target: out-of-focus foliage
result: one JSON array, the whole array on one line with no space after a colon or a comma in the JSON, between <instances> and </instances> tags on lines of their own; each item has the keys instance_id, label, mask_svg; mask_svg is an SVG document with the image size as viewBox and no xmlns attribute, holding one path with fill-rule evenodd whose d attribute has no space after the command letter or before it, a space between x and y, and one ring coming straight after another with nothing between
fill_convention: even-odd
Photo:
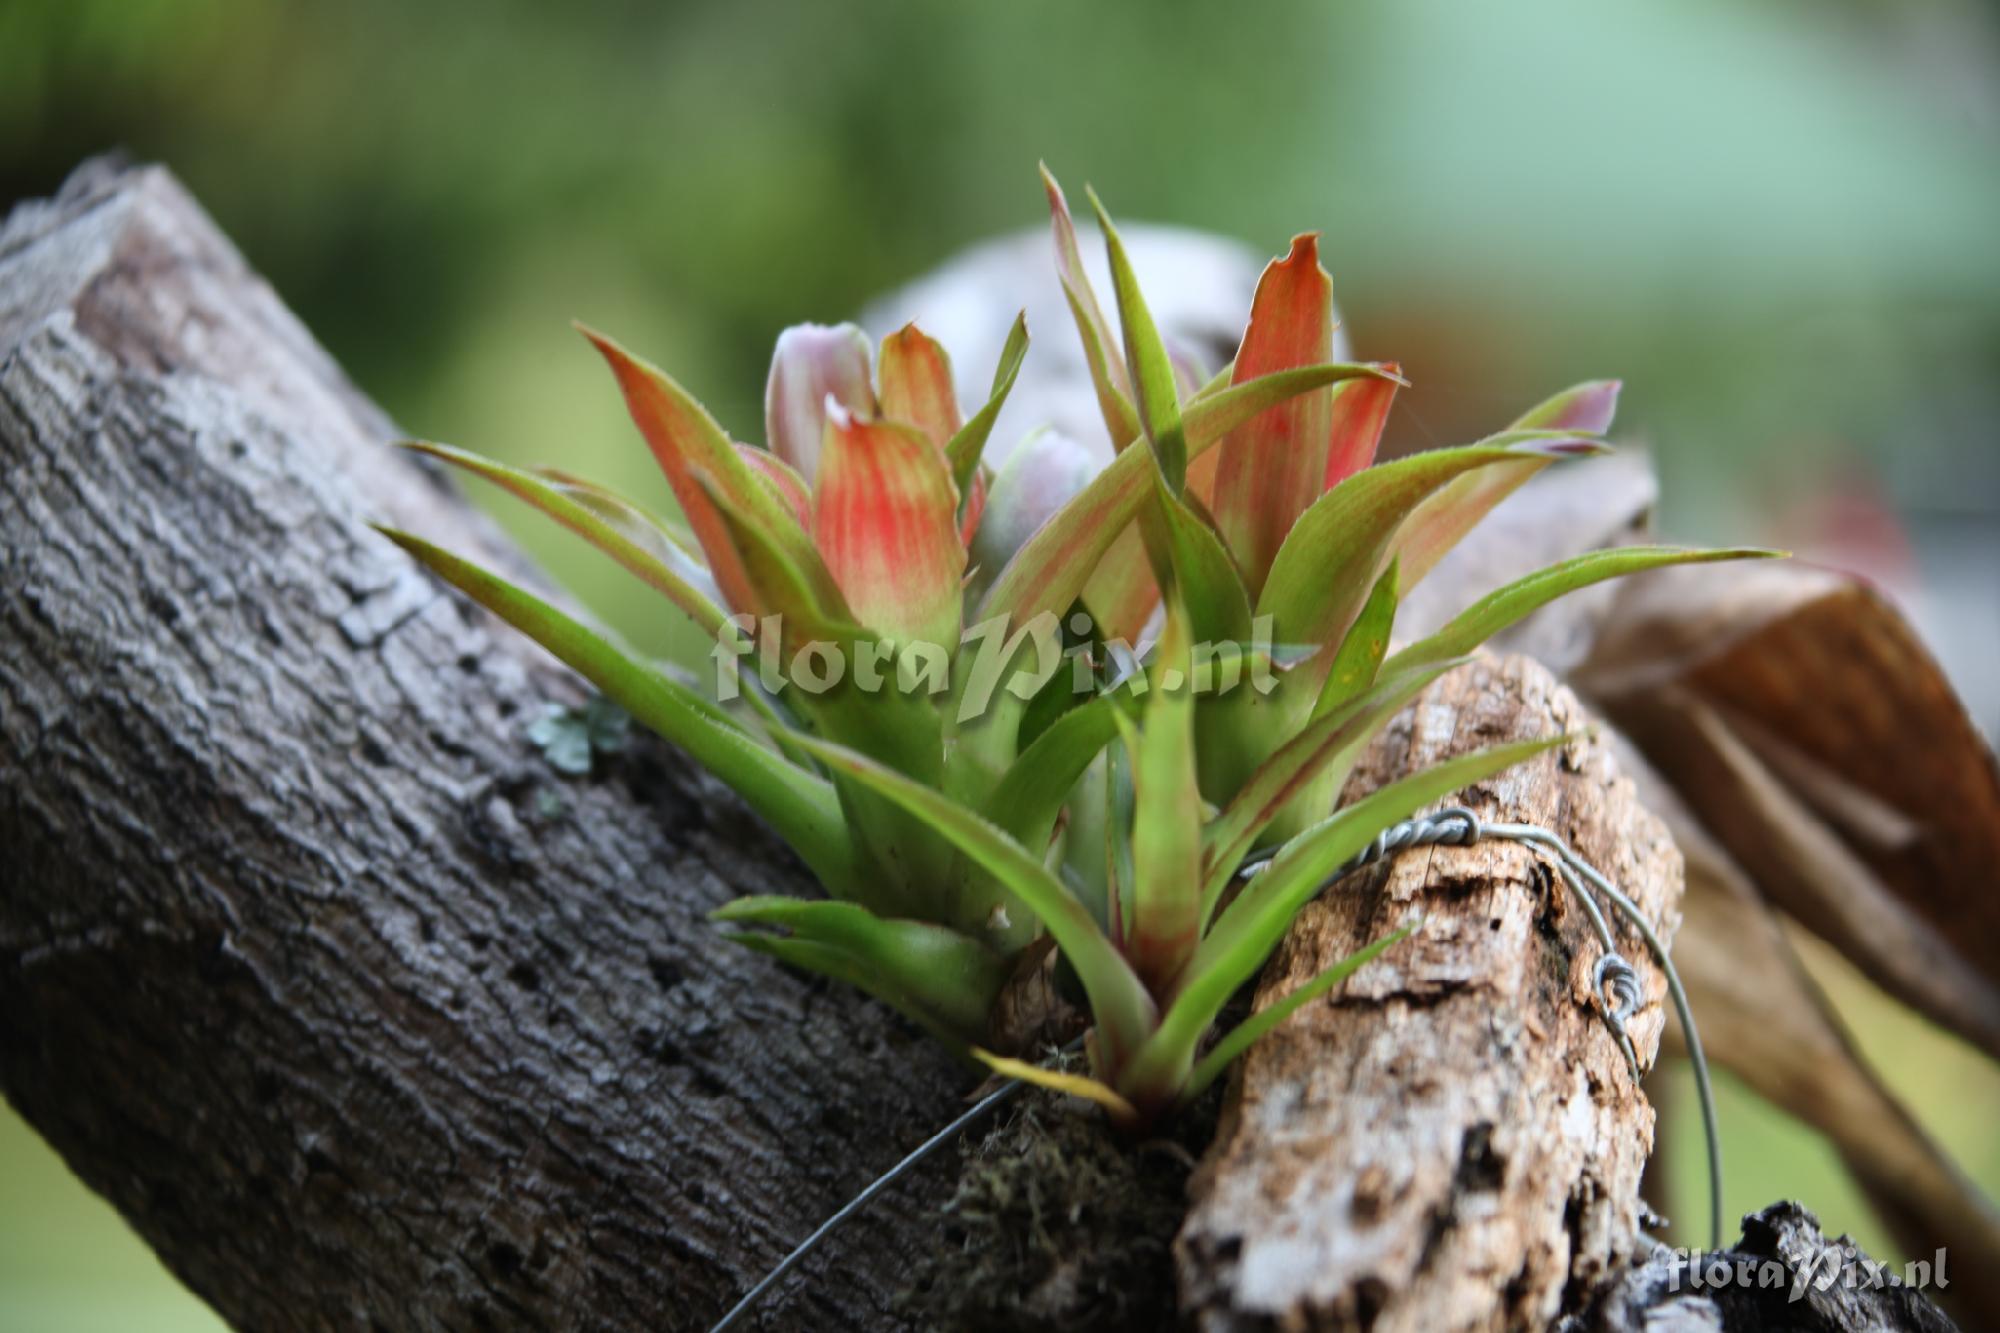
<instances>
[{"instance_id":1,"label":"out-of-focus foliage","mask_svg":"<svg viewBox=\"0 0 2000 1333\"><path fill-rule=\"evenodd\" d=\"M571 315L620 329L699 390L727 424L753 421L764 351L784 323L839 317L969 241L1035 220L1027 182L1037 156L1125 202L1125 212L1240 235L1275 253L1294 224L1318 225L1356 350L1418 347L1407 411L1443 443L1504 411L1525 384L1572 382L1615 365L1631 384L1626 413L1656 437L1682 536L1721 537L1796 491L1798 470L1878 472L1905 504L1964 506L1969 482L1991 503L2000 463L1972 458L2000 413L1986 370L2000 353L1999 100L1991 11L1968 2L1741 6L1718 0L1619 12L1575 0L1509 6L1277 4L1229 24L1191 3L1086 5L940 6L909 0L851 9L760 0L682 4L388 3L280 7L240 0L14 0L0 18L0 194L47 190L80 154L117 143L172 163L360 380L412 429L521 454L615 456L616 407L577 417L586 362L562 331Z\"/></svg>"},{"instance_id":2,"label":"out-of-focus foliage","mask_svg":"<svg viewBox=\"0 0 2000 1333\"><path fill-rule=\"evenodd\" d=\"M1623 417L1656 445L1675 538L1773 541L1868 568L1908 598L1947 659L1982 665L1959 680L1989 732L2000 719L2000 614L1990 572L2000 554L2000 244L2000 22L1976 0L1588 3L1331 5L1292 0L1227 15L1181 0L839 6L760 0L671 4L440 0L280 6L257 0L0 0L0 200L50 191L81 156L118 145L174 167L362 385L410 429L522 461L555 462L641 497L665 494L570 317L613 328L681 375L729 427L755 428L767 349L783 324L840 318L971 241L1039 221L1035 160L1114 196L1125 213L1231 233L1275 253L1295 226L1317 226L1356 356L1399 355L1410 377L1391 448L1466 439L1547 384L1624 375ZM1988 1066L1933 1058L1901 1038L1878 1051L1886 1074L1989 1185L2000 1088ZM1885 1237L1819 1189L1799 1132L1761 1122L1760 1150L1734 1153L1773 1172L1731 1205L1798 1192L1884 1251ZM511 514L531 546L593 598L627 587L557 534ZM629 630L648 597L599 603ZM0 1268L0 1308L20 1275ZM9 1188L8 1209L40 1206Z\"/></svg>"}]
</instances>

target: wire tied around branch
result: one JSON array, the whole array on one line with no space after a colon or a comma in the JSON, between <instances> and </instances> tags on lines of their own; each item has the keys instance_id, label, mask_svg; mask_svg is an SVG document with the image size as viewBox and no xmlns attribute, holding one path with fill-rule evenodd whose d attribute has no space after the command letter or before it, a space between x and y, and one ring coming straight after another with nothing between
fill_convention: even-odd
<instances>
[{"instance_id":1,"label":"wire tied around branch","mask_svg":"<svg viewBox=\"0 0 2000 1333\"><path fill-rule=\"evenodd\" d=\"M1547 853L1568 889L1585 910L1603 951L1593 969L1593 985L1603 1020L1619 1046L1636 1083L1643 1073L1627 1024L1643 1001L1639 974L1618 950L1612 929L1595 895L1600 892L1639 934L1664 975L1686 1042L1703 1116L1709 1180L1711 1250L1722 1249L1722 1170L1718 1126L1709 1073L1686 993L1666 947L1636 904L1552 831L1537 825L1484 821L1465 807L1449 807L1393 824L1326 878L1322 891L1359 870L1409 848L1438 845L1469 846L1486 839L1501 839L1535 847ZM756 1302L842 1221L1023 1086L1011 1079L963 1113L877 1179L818 1228L751 1289L710 1331L720 1333L736 1326ZM1242 867L1246 878L1262 872L1271 862L1268 858Z\"/></svg>"},{"instance_id":2,"label":"wire tied around branch","mask_svg":"<svg viewBox=\"0 0 2000 1333\"><path fill-rule=\"evenodd\" d=\"M1638 932L1664 976L1682 1028L1696 1082L1707 1147L1711 1249L1722 1249L1722 1172L1718 1125L1708 1068L1685 990L1667 949L1636 904L1554 832L1539 825L1484 821L1466 807L1448 807L1392 825L1329 876L1322 889L1399 851L1429 845L1469 846L1484 839L1501 839L1535 847L1547 853L1571 893L1584 908L1603 951L1593 970L1593 985L1604 1021L1625 1058L1636 1083L1643 1073L1627 1024L1644 999L1637 970L1619 951L1613 932L1595 894L1600 892ZM1268 859L1244 867L1246 876L1260 872L1271 863Z\"/></svg>"}]
</instances>

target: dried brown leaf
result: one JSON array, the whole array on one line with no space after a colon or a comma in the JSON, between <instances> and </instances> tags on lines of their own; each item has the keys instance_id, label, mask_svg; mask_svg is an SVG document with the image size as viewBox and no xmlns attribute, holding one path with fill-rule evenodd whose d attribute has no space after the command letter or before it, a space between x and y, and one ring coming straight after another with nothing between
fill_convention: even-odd
<instances>
[{"instance_id":1,"label":"dried brown leaf","mask_svg":"<svg viewBox=\"0 0 2000 1333\"><path fill-rule=\"evenodd\" d=\"M1732 566L1725 575L1688 567L1631 580L1576 681L1627 733L1771 901L1840 949L1884 990L2000 1057L2000 897L1994 891L2000 856L2000 771L1939 668L1895 610L1863 584L1803 566Z\"/></svg>"}]
</instances>

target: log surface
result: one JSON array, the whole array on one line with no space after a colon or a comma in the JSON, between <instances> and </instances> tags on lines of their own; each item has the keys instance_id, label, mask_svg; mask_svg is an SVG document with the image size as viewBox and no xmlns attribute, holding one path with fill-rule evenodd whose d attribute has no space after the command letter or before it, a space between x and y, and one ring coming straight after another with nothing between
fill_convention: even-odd
<instances>
[{"instance_id":1,"label":"log surface","mask_svg":"<svg viewBox=\"0 0 2000 1333\"><path fill-rule=\"evenodd\" d=\"M948 1116L971 1079L887 1010L718 941L703 915L740 891L812 893L807 876L736 802L665 746L639 739L585 781L558 775L522 735L537 710L577 687L536 649L445 591L366 525L385 520L504 566L521 562L445 485L384 445L392 432L174 181L162 171L85 167L55 201L19 208L0 232L0 1081L9 1100L221 1316L244 1328L704 1327L798 1238ZM770 1302L786 1326L874 1330L889 1324L907 1250L929 1228L904 1195L844 1231ZM902 1187L941 1196L949 1179Z\"/></svg>"},{"instance_id":2,"label":"log surface","mask_svg":"<svg viewBox=\"0 0 2000 1333\"><path fill-rule=\"evenodd\" d=\"M1589 999L1599 946L1580 907L1540 857L1511 842L1414 850L1347 879L1304 912L1259 985L1260 1008L1367 943L1421 915L1420 931L1262 1040L1242 1063L1216 1142L1191 1187L1195 1201L1177 1245L1184 1303L1206 1329L1366 1328L1420 1332L1541 1327L1578 1307L1631 1257L1637 1243L1640 1173L1652 1143L1653 1114ZM1677 920L1682 863L1662 825L1640 807L1601 743L1583 737L1460 795L1482 819L1537 823L1558 832L1632 897L1669 940ZM1584 731L1589 721L1573 695L1532 660L1485 657L1442 678L1369 750L1349 789L1354 796L1420 766L1495 743ZM1621 951L1639 969L1646 999L1630 1027L1643 1061L1658 1050L1665 984L1635 933L1621 929Z\"/></svg>"},{"instance_id":3,"label":"log surface","mask_svg":"<svg viewBox=\"0 0 2000 1333\"><path fill-rule=\"evenodd\" d=\"M546 703L578 701L577 684L532 646L444 590L368 526L384 520L531 580L535 572L443 479L383 446L394 433L167 173L87 164L55 200L19 207L0 228L0 1091L178 1273L236 1327L263 1329L705 1328L799 1238L956 1111L972 1079L884 1007L724 944L705 913L742 891L811 894L809 878L737 802L668 746L639 735L581 779L558 774L524 735ZM1180 1245L1183 1290L1208 1326L1496 1327L1575 1305L1628 1253L1650 1117L1582 998L1595 948L1551 881L1505 847L1418 854L1308 913L1264 984L1264 1001L1421 899L1432 921L1413 942L1271 1037L1251 1056ZM768 1300L756 1326L821 1330L899 1328L914 1254L933 1248L952 1167L939 1160L843 1229ZM1552 822L1661 916L1672 915L1672 854L1587 743L1478 792L1482 812ZM1466 745L1577 725L1575 701L1512 660L1457 675L1370 752L1358 781L1372 783ZM1659 1037L1658 980L1628 943L1652 989L1635 1031L1649 1054Z\"/></svg>"}]
</instances>

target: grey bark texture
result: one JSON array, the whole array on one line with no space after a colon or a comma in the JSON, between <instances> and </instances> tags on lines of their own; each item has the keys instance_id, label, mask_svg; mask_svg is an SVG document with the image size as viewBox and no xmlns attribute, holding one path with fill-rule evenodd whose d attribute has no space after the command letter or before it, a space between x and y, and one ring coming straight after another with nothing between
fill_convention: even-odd
<instances>
[{"instance_id":1,"label":"grey bark texture","mask_svg":"<svg viewBox=\"0 0 2000 1333\"><path fill-rule=\"evenodd\" d=\"M587 780L564 780L522 736L536 709L577 689L540 651L445 591L366 525L385 520L503 564L518 560L451 491L384 445L393 433L173 180L160 170L84 169L54 201L17 210L0 233L0 1010L0 1084L13 1103L223 1317L244 1328L704 1327L798 1238L951 1114L972 1078L883 1008L717 941L703 914L743 890L811 893L809 879L737 803L665 746L641 739ZM926 1219L892 1204L837 1237L774 1302L794 1328L880 1329Z\"/></svg>"},{"instance_id":2,"label":"grey bark texture","mask_svg":"<svg viewBox=\"0 0 2000 1333\"><path fill-rule=\"evenodd\" d=\"M368 526L383 520L532 579L534 571L441 480L383 444L395 433L164 171L89 164L53 200L16 209L0 233L0 1090L197 1292L240 1328L704 1328L802 1235L956 1111L973 1078L884 1008L720 942L704 915L741 891L812 893L808 878L736 801L665 745L640 736L581 779L558 774L524 736L543 705L579 699L575 681L526 642L446 592ZM1411 856L1309 914L1262 987L1265 1000L1372 931L1378 914L1420 901L1432 920L1419 939L1288 1025L1249 1060L1181 1242L1181 1281L1189 1306L1213 1327L1423 1326L1394 1311L1440 1311L1436 1327L1520 1327L1589 1308L1635 1248L1636 1183L1651 1120L1578 991L1593 955L1561 893L1516 853L1486 848ZM767 1304L763 1326L821 1330L898 1328L914 1254L931 1252L953 1168L939 1161L833 1237ZM1484 813L1554 822L1665 919L1675 910L1677 859L1590 743L1480 791ZM1581 722L1575 703L1530 665L1487 661L1441 685L1368 756L1362 782L1469 744ZM1630 948L1652 988L1637 1031L1649 1054L1659 1038L1658 980ZM1362 1094L1344 1104L1317 1061ZM1330 1196L1284 1193L1289 1172Z\"/></svg>"}]
</instances>

